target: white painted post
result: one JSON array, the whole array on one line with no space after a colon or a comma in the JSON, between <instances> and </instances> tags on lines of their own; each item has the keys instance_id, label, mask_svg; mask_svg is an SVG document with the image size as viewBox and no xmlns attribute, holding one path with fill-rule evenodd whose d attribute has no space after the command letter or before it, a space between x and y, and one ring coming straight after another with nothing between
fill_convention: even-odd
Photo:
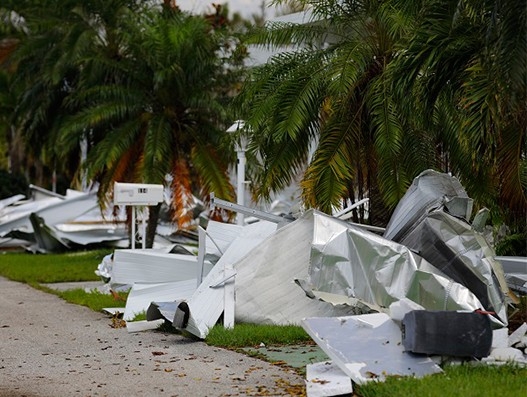
<instances>
[{"instance_id":1,"label":"white painted post","mask_svg":"<svg viewBox=\"0 0 527 397\"><path fill-rule=\"evenodd\" d=\"M245 205L245 198L244 200L245 192L245 171L246 161L245 150L237 150L237 162L238 160L237 169L237 204L243 206ZM238 226L244 224L244 213L238 212L236 216Z\"/></svg>"},{"instance_id":2,"label":"white painted post","mask_svg":"<svg viewBox=\"0 0 527 397\"><path fill-rule=\"evenodd\" d=\"M136 207L134 206L132 206L132 220L131 239L131 248L134 249L135 249L135 242L136 224Z\"/></svg>"},{"instance_id":3,"label":"white painted post","mask_svg":"<svg viewBox=\"0 0 527 397\"><path fill-rule=\"evenodd\" d=\"M224 288L224 315L223 319L224 327L230 329L234 327L235 317L235 272L233 268L232 264L226 264L224 272L225 278L232 276L232 278L225 281Z\"/></svg>"},{"instance_id":4,"label":"white painted post","mask_svg":"<svg viewBox=\"0 0 527 397\"><path fill-rule=\"evenodd\" d=\"M142 249L146 249L146 218L144 209L143 208L142 215Z\"/></svg>"},{"instance_id":5,"label":"white painted post","mask_svg":"<svg viewBox=\"0 0 527 397\"><path fill-rule=\"evenodd\" d=\"M238 142L236 143L237 161L237 204L243 206L245 205L245 183L246 185L245 177L246 157L245 153L246 151L247 141L246 137L242 135L238 137ZM232 126L227 129L227 133L235 133L243 130L245 126L245 122L242 120L236 120ZM236 220L238 225L244 225L244 213L238 212L236 216Z\"/></svg>"}]
</instances>

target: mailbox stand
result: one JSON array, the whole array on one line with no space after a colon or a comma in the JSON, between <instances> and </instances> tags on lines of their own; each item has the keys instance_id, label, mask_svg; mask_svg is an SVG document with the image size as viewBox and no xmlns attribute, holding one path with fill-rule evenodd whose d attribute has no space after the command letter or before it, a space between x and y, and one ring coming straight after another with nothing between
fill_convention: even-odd
<instances>
[{"instance_id":1,"label":"mailbox stand","mask_svg":"<svg viewBox=\"0 0 527 397\"><path fill-rule=\"evenodd\" d=\"M135 250L136 220L136 213L139 207L143 207L147 206L156 205L163 201L163 185L151 184L146 184L126 183L114 182L114 204L119 205L132 206L132 225L131 236L132 234L131 248ZM146 225L145 218L143 215L142 220L142 248L146 249Z\"/></svg>"}]
</instances>

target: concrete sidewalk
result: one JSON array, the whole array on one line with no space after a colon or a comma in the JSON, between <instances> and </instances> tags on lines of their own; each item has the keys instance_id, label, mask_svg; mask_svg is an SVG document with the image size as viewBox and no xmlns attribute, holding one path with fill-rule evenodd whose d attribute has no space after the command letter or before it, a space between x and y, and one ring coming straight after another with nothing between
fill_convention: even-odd
<instances>
[{"instance_id":1,"label":"concrete sidewalk","mask_svg":"<svg viewBox=\"0 0 527 397\"><path fill-rule=\"evenodd\" d=\"M34 289L26 285L0 278L0 396L54 397L67 396L208 396L302 396L305 392L304 382L301 376L292 371L231 351L208 346L203 342L191 340L179 335L150 331L130 335L124 328L116 329L111 327L111 319L104 315L80 306L69 304L57 297Z\"/></svg>"}]
</instances>

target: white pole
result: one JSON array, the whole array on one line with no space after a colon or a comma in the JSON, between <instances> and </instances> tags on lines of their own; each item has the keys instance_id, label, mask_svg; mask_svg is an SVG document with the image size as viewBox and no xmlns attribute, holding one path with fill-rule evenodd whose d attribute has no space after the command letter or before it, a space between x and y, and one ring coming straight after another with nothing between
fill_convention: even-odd
<instances>
[{"instance_id":1,"label":"white pole","mask_svg":"<svg viewBox=\"0 0 527 397\"><path fill-rule=\"evenodd\" d=\"M136 212L136 207L134 206L132 206L132 224L131 237L132 241L131 242L131 248L134 249L135 249L135 236L136 224L135 226L136 220L136 215L135 210Z\"/></svg>"},{"instance_id":2,"label":"white pole","mask_svg":"<svg viewBox=\"0 0 527 397\"><path fill-rule=\"evenodd\" d=\"M244 150L237 150L237 158L238 162L237 167L237 204L243 206L245 205L244 194L245 196L245 172L246 158ZM238 226L244 224L244 213L238 212L236 216Z\"/></svg>"},{"instance_id":3,"label":"white pole","mask_svg":"<svg viewBox=\"0 0 527 397\"><path fill-rule=\"evenodd\" d=\"M142 216L142 248L145 249L146 247L146 218L144 209L143 207Z\"/></svg>"},{"instance_id":4,"label":"white pole","mask_svg":"<svg viewBox=\"0 0 527 397\"><path fill-rule=\"evenodd\" d=\"M235 138L239 141L236 143L237 161L237 204L245 207L245 177L246 157L245 153L247 146L247 137L240 135ZM242 120L236 120L232 126L227 129L227 133L234 133L241 132L245 126L245 122ZM237 224L242 226L244 223L244 214L238 212L236 216Z\"/></svg>"}]
</instances>

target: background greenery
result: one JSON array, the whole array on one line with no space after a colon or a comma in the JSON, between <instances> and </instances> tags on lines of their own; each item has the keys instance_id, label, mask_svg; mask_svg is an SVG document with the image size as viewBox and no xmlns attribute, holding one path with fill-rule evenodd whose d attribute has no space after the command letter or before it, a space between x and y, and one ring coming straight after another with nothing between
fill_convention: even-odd
<instances>
[{"instance_id":1,"label":"background greenery","mask_svg":"<svg viewBox=\"0 0 527 397\"><path fill-rule=\"evenodd\" d=\"M210 191L227 200L234 198L226 170L234 160L233 142L223 133L235 118L245 119L249 128L243 132L250 137L248 171L255 200L263 200L293 181L300 180L304 205L330 213L334 208L367 196L370 200L369 212L357 210L352 219L383 226L414 177L428 167L457 176L475 203L475 211L485 206L491 210L491 226L496 229L505 224L512 239L506 250L525 255L527 251L527 8L520 0L418 0L324 0L275 1L291 5L290 10L310 8L314 19L302 25L276 21L249 32L248 24L229 16L227 7L217 7L211 15L191 15L168 5L157 7L131 0L68 0L57 3L51 0L4 0L0 9L0 138L8 151L10 172L25 174L30 183L49 186L54 170L74 187L87 180L99 183L99 196L102 206L109 199L113 181L163 183L166 174L172 174L173 214L182 227L187 226L191 193L206 200ZM285 49L261 67L245 69L248 44ZM81 160L80 144L87 143L88 157ZM154 210L148 236L154 236L156 210Z\"/></svg>"}]
</instances>

